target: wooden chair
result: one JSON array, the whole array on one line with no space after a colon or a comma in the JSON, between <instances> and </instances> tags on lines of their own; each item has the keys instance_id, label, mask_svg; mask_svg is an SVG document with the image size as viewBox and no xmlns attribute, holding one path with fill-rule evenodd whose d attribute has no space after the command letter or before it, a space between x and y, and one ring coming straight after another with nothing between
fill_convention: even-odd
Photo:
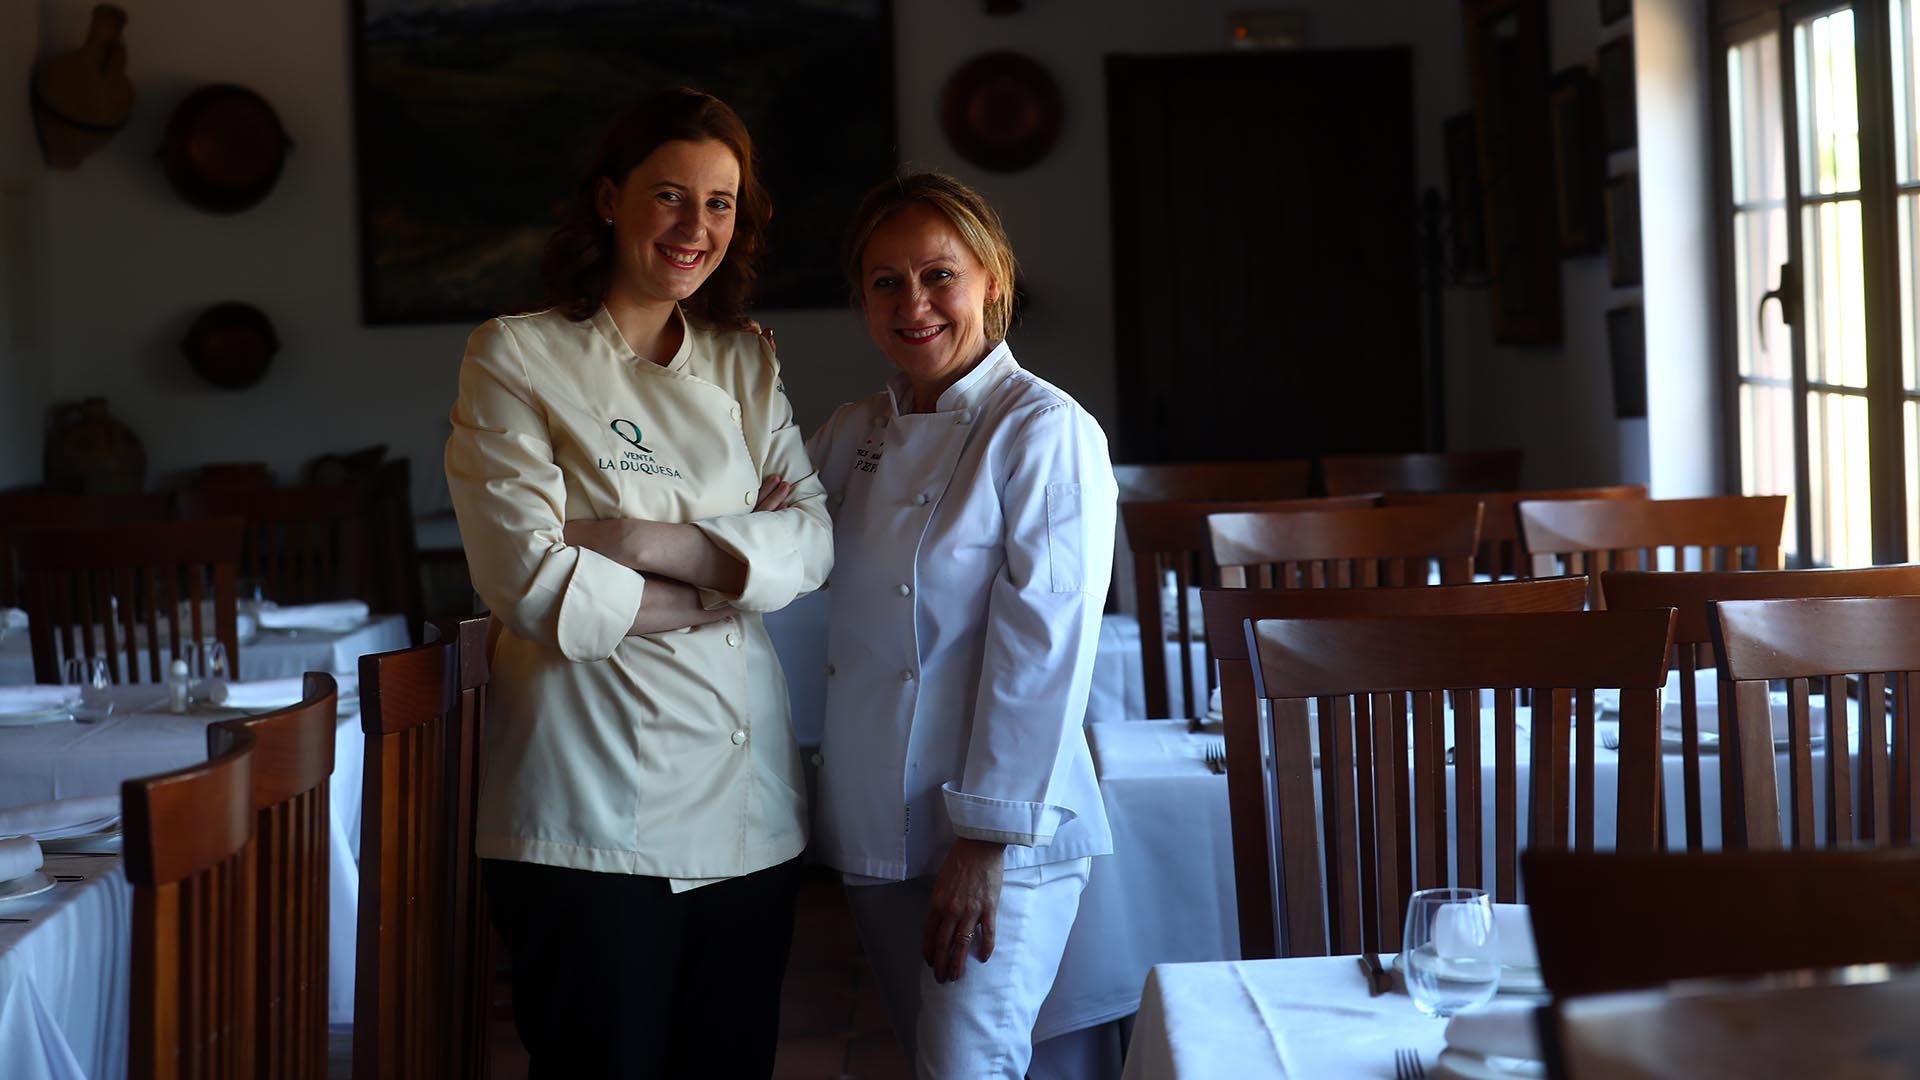
<instances>
[{"instance_id":1,"label":"wooden chair","mask_svg":"<svg viewBox=\"0 0 1920 1080\"><path fill-rule=\"evenodd\" d=\"M122 786L125 870L133 891L129 1071L132 1080L251 1076L255 1074L256 878L252 792L253 737L243 733L217 758L162 775L125 781Z\"/></svg>"},{"instance_id":2,"label":"wooden chair","mask_svg":"<svg viewBox=\"0 0 1920 1080\"><path fill-rule=\"evenodd\" d=\"M353 1074L358 1080L389 1078L484 1077L490 1072L486 1031L489 966L489 926L473 836L479 773L479 746L488 682L487 617L446 625L442 641L361 659L362 717L367 739L362 820Z\"/></svg>"},{"instance_id":3,"label":"wooden chair","mask_svg":"<svg viewBox=\"0 0 1920 1080\"><path fill-rule=\"evenodd\" d=\"M1914 753L1920 686L1920 595L1866 598L1716 601L1710 622L1723 685L1730 681L1749 847L1778 847L1777 817L1765 813L1776 781L1768 680L1787 680L1788 840L1796 850L1816 846L1809 693L1817 683L1825 698L1825 842L1829 845L1909 846L1920 842L1920 757ZM1853 790L1852 759L1855 753L1848 717L1850 696L1856 698L1859 717L1859 791Z\"/></svg>"},{"instance_id":4,"label":"wooden chair","mask_svg":"<svg viewBox=\"0 0 1920 1080\"><path fill-rule=\"evenodd\" d=\"M1746 1080L1798 1080L1805 1077L1909 1076L1920 1067L1920 1033L1911 1020L1920 1010L1920 977L1911 970L1878 966L1802 971L1737 980L1689 981L1660 990L1627 991L1557 1000L1544 1006L1538 1019L1547 1078L1551 1080L1664 1080L1674 1077L1740 1077Z\"/></svg>"},{"instance_id":5,"label":"wooden chair","mask_svg":"<svg viewBox=\"0 0 1920 1080\"><path fill-rule=\"evenodd\" d=\"M359 488L344 484L284 487L192 489L179 494L180 512L185 519L240 517L246 522L246 543L243 551L242 574L259 582L269 599L285 605L351 598L372 601L373 593L364 521L365 501Z\"/></svg>"},{"instance_id":6,"label":"wooden chair","mask_svg":"<svg viewBox=\"0 0 1920 1080\"><path fill-rule=\"evenodd\" d=\"M1646 499L1645 485L1621 485L1617 486L1524 491L1497 491L1462 493L1391 493L1383 496L1382 505L1389 508L1403 506L1463 506L1478 501L1483 507L1479 547L1475 561L1475 570L1496 580L1531 577L1531 567L1521 548L1515 507L1519 501L1622 499Z\"/></svg>"},{"instance_id":7,"label":"wooden chair","mask_svg":"<svg viewBox=\"0 0 1920 1080\"><path fill-rule=\"evenodd\" d=\"M1619 687L1621 704L1616 846L1627 851L1654 851L1659 841L1660 762L1658 692L1664 682L1672 612L1543 613L1261 620L1247 624L1256 697L1270 702L1274 817L1280 837L1277 897L1284 955L1391 949L1400 933L1406 899L1413 890L1449 884L1448 849L1471 855L1474 840L1451 841L1446 795L1448 760L1444 699L1453 696L1456 791L1472 822L1480 804L1481 690L1491 690L1493 708L1495 851L1492 894L1501 902L1517 899L1518 793L1515 691L1533 693L1527 843L1534 848L1568 847L1571 808L1572 847L1592 849L1595 806L1591 720L1573 725L1574 691ZM1322 827L1312 782L1314 759L1308 702L1331 697L1332 739L1321 744L1330 761L1333 821ZM1452 877L1463 886L1483 885L1482 864L1469 857L1457 860ZM1372 832L1361 830L1345 808L1372 805ZM1370 905L1358 884L1361 866L1370 864L1376 885Z\"/></svg>"},{"instance_id":8,"label":"wooden chair","mask_svg":"<svg viewBox=\"0 0 1920 1080\"><path fill-rule=\"evenodd\" d=\"M1335 495L1365 492L1452 492L1513 491L1520 486L1523 455L1519 449L1434 453L1331 455L1319 458L1324 492Z\"/></svg>"},{"instance_id":9,"label":"wooden chair","mask_svg":"<svg viewBox=\"0 0 1920 1080\"><path fill-rule=\"evenodd\" d=\"M168 493L147 493L132 495L86 495L80 494L0 493L0 606L15 606L22 603L17 566L16 536L32 529L63 529L119 525L166 520L173 512L173 496Z\"/></svg>"},{"instance_id":10,"label":"wooden chair","mask_svg":"<svg viewBox=\"0 0 1920 1080\"><path fill-rule=\"evenodd\" d=\"M1472 581L1481 515L1478 502L1469 506L1327 511L1283 514L1244 512L1216 513L1207 518L1211 552L1223 585L1283 588L1341 588L1426 585L1432 565L1437 563L1442 584L1463 584Z\"/></svg>"},{"instance_id":11,"label":"wooden chair","mask_svg":"<svg viewBox=\"0 0 1920 1080\"><path fill-rule=\"evenodd\" d=\"M254 1041L257 1076L264 1080L325 1080L328 1062L329 894L330 859L329 778L334 766L338 691L332 675L310 671L305 676L301 703L259 715L212 724L207 729L209 758L218 758L250 738L253 746L251 796L255 822L256 1000Z\"/></svg>"},{"instance_id":12,"label":"wooden chair","mask_svg":"<svg viewBox=\"0 0 1920 1080\"><path fill-rule=\"evenodd\" d=\"M186 658L194 672L204 674L197 643L215 639L224 646L232 672L239 668L236 610L236 581L243 527L237 519L32 531L19 537L35 682L60 683L62 656L106 656L117 680L140 682L140 653L148 655L147 681L163 682L172 657ZM168 662L162 661L163 629Z\"/></svg>"},{"instance_id":13,"label":"wooden chair","mask_svg":"<svg viewBox=\"0 0 1920 1080\"><path fill-rule=\"evenodd\" d=\"M1311 467L1308 459L1283 459L1263 461L1165 464L1125 464L1112 466L1121 501L1174 502L1221 500L1267 500L1304 498L1308 495Z\"/></svg>"},{"instance_id":14,"label":"wooden chair","mask_svg":"<svg viewBox=\"0 0 1920 1080\"><path fill-rule=\"evenodd\" d=\"M1911 850L1705 853L1576 853L1535 848L1522 858L1531 919L1545 983L1556 997L1649 986L1680 979L1733 976L1861 963L1920 963L1920 854Z\"/></svg>"},{"instance_id":15,"label":"wooden chair","mask_svg":"<svg viewBox=\"0 0 1920 1080\"><path fill-rule=\"evenodd\" d=\"M1605 601L1598 593L1599 575L1606 570L1659 570L1661 549L1671 549L1672 570L1780 570L1786 505L1786 496L1720 496L1694 499L1642 500L1521 501L1516 508L1522 545L1534 576L1587 573L1596 592L1591 599L1597 607Z\"/></svg>"},{"instance_id":16,"label":"wooden chair","mask_svg":"<svg viewBox=\"0 0 1920 1080\"><path fill-rule=\"evenodd\" d=\"M1920 566L1888 566L1845 570L1678 572L1610 571L1602 575L1600 591L1606 606L1619 609L1674 608L1677 612L1670 670L1677 673L1686 846L1692 852L1704 848L1700 763L1700 714L1695 672L1715 668L1710 607L1715 601L1920 595ZM1719 741L1721 847L1730 850L1779 847L1778 806L1770 729L1747 733L1734 722L1734 691L1723 682L1716 697ZM1749 745L1760 755L1749 765L1743 757Z\"/></svg>"},{"instance_id":17,"label":"wooden chair","mask_svg":"<svg viewBox=\"0 0 1920 1080\"><path fill-rule=\"evenodd\" d=\"M1164 640L1168 620L1161 592L1166 575L1173 575L1176 621L1172 632L1177 643L1183 701L1190 712L1205 712L1204 699L1196 696L1192 671L1195 637L1196 622L1189 598L1190 587L1219 585L1217 566L1213 563L1207 521L1210 514L1228 511L1269 512L1273 513L1373 507L1375 496L1351 496L1334 499L1264 500L1256 501L1120 502L1119 513L1131 556L1141 639L1145 700L1148 718L1171 717L1171 686Z\"/></svg>"},{"instance_id":18,"label":"wooden chair","mask_svg":"<svg viewBox=\"0 0 1920 1080\"><path fill-rule=\"evenodd\" d=\"M1586 581L1578 578L1402 589L1284 590L1252 589L1206 589L1200 593L1222 692L1235 883L1242 957L1250 959L1278 956L1274 894L1273 776L1265 764L1249 649L1244 627L1247 620L1373 616L1388 617L1581 610L1585 603ZM1372 860L1340 865L1322 881L1317 863L1304 859L1292 868L1302 876L1288 886L1305 890L1310 870L1313 895L1327 895L1332 908L1349 907L1357 889L1362 910L1378 910L1378 885ZM1354 806L1352 786L1336 786L1334 770L1316 770L1323 805L1336 807L1336 813L1323 815L1321 845L1338 850L1341 823L1356 822L1359 836L1372 837L1375 808L1371 797ZM1459 800L1459 858L1464 865L1481 865L1479 801ZM1334 726L1331 698L1319 700L1319 746L1336 748L1338 760L1350 764L1355 750L1348 728ZM1394 854L1397 880L1410 880L1410 849L1404 841ZM1405 804L1404 791L1396 792L1396 806ZM1335 943L1343 952L1355 939Z\"/></svg>"},{"instance_id":19,"label":"wooden chair","mask_svg":"<svg viewBox=\"0 0 1920 1080\"><path fill-rule=\"evenodd\" d=\"M408 458L398 458L379 464L357 479L364 505L366 543L369 559L369 593L366 599L373 611L403 613L410 638L417 645L426 615L424 588L416 539Z\"/></svg>"},{"instance_id":20,"label":"wooden chair","mask_svg":"<svg viewBox=\"0 0 1920 1080\"><path fill-rule=\"evenodd\" d=\"M272 473L266 462L250 461L208 463L200 466L192 484L193 489L252 489L273 487L274 481Z\"/></svg>"}]
</instances>

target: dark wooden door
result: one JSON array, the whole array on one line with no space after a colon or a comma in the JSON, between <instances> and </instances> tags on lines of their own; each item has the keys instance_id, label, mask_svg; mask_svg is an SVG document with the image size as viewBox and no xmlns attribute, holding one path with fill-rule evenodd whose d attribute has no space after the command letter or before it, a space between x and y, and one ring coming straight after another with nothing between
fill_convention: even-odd
<instances>
[{"instance_id":1,"label":"dark wooden door","mask_svg":"<svg viewBox=\"0 0 1920 1080\"><path fill-rule=\"evenodd\" d=\"M1421 450L1423 403L1417 300L1416 184L1410 50L1380 49L1192 56L1108 57L1106 64L1113 229L1120 460L1144 462L1288 457L1342 451Z\"/></svg>"}]
</instances>

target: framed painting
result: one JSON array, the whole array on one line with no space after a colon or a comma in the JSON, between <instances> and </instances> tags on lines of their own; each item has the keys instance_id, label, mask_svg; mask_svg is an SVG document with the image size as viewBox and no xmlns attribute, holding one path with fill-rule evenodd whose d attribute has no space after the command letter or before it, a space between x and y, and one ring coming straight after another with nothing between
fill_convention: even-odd
<instances>
[{"instance_id":1,"label":"framed painting","mask_svg":"<svg viewBox=\"0 0 1920 1080\"><path fill-rule=\"evenodd\" d=\"M1617 419L1644 418L1647 414L1646 350L1644 312L1640 305L1634 304L1610 309L1606 314L1608 348L1614 396L1614 411Z\"/></svg>"},{"instance_id":2,"label":"framed painting","mask_svg":"<svg viewBox=\"0 0 1920 1080\"><path fill-rule=\"evenodd\" d=\"M1637 142L1636 94L1633 44L1631 35L1616 38L1601 45L1597 52L1596 60L1602 100L1605 148L1609 152L1633 148Z\"/></svg>"},{"instance_id":3,"label":"framed painting","mask_svg":"<svg viewBox=\"0 0 1920 1080\"><path fill-rule=\"evenodd\" d=\"M1602 150L1598 101L1590 74L1583 66L1565 70L1555 77L1549 101L1551 119L1559 249L1562 255L1582 255L1600 251L1604 242L1602 192L1605 176L1605 156Z\"/></svg>"},{"instance_id":4,"label":"framed painting","mask_svg":"<svg viewBox=\"0 0 1920 1080\"><path fill-rule=\"evenodd\" d=\"M1605 190L1607 243L1609 258L1609 283L1617 287L1633 287L1642 284L1642 253L1639 196L1637 174L1629 173L1609 179Z\"/></svg>"},{"instance_id":5,"label":"framed painting","mask_svg":"<svg viewBox=\"0 0 1920 1080\"><path fill-rule=\"evenodd\" d=\"M609 4L587 0L355 0L352 17L362 317L367 324L472 322L537 306L537 263L558 209L570 196L595 140L629 102L646 92L683 83L713 93L739 111L753 135L761 174L775 204L755 303L762 308L842 306L847 294L837 266L840 234L862 191L891 173L897 160L890 0L769 0L751 5L668 2Z\"/></svg>"}]
</instances>

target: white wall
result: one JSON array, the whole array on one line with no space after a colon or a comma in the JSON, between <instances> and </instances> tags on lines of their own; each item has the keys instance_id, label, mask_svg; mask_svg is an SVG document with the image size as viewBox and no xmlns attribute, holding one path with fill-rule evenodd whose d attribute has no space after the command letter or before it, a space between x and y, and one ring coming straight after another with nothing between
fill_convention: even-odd
<instances>
[{"instance_id":1,"label":"white wall","mask_svg":"<svg viewBox=\"0 0 1920 1080\"><path fill-rule=\"evenodd\" d=\"M131 128L74 174L39 173L35 215L44 220L44 328L37 349L56 400L97 393L146 440L152 483L207 459L266 459L290 480L302 462L321 452L382 441L415 459L416 502L424 509L445 505L437 460L465 326L368 329L359 324L347 4L242 0L129 0L128 42L139 101ZM988 17L977 3L895 0L900 142L905 159L976 182L1004 212L1037 301L1015 340L1023 359L1110 421L1115 410L1102 57L1108 53L1201 52L1219 49L1234 0L1035 0L1017 17ZM1454 447L1522 446L1528 453L1528 480L1538 484L1605 482L1617 477L1620 448L1606 363L1604 258L1565 263L1567 345L1563 350L1493 348L1482 292L1447 295L1449 436ZM280 185L262 205L235 217L206 216L175 199L151 159L169 110L194 86L236 80L266 95L298 143ZM1034 168L1012 175L984 173L957 159L939 131L935 104L941 83L967 57L998 47L1028 52L1055 73L1065 93L1066 125L1058 148ZM1469 105L1459 5L1436 0L1299 0L1313 48L1413 45L1421 183L1443 176L1440 122ZM833 310L759 312L777 331L802 424L818 423L837 402L871 391L886 374L853 313ZM284 346L262 385L238 393L209 388L187 370L176 342L203 306L230 298L253 302L273 316ZM1599 36L1593 0L1551 0L1555 67L1590 60ZM38 0L42 49L71 47L84 30L92 0ZM31 463L11 441L0 443L0 476L38 472L37 434Z\"/></svg>"},{"instance_id":2,"label":"white wall","mask_svg":"<svg viewBox=\"0 0 1920 1080\"><path fill-rule=\"evenodd\" d=\"M1715 494L1724 489L1724 448L1719 421L1721 380L1718 347L1713 123L1708 84L1710 33L1706 0L1635 0L1638 130L1645 278L1649 415L1648 444L1653 495L1669 498Z\"/></svg>"}]
</instances>

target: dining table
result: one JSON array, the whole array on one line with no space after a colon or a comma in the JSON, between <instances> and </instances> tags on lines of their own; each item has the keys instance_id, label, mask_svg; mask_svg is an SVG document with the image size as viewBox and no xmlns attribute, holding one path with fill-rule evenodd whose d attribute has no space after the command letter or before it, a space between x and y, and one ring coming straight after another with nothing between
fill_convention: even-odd
<instances>
[{"instance_id":1,"label":"dining table","mask_svg":"<svg viewBox=\"0 0 1920 1080\"><path fill-rule=\"evenodd\" d=\"M126 1074L129 1030L132 893L119 854L47 854L42 871L53 881L52 888L34 895L0 901L0 1074L11 1080L99 1080Z\"/></svg>"},{"instance_id":2,"label":"dining table","mask_svg":"<svg viewBox=\"0 0 1920 1080\"><path fill-rule=\"evenodd\" d=\"M206 729L210 723L259 711L196 703L180 714L169 710L164 689L147 684L115 686L110 692L114 711L107 717L91 724L70 720L26 726L0 726L0 808L73 797L117 794L124 780L165 772L207 759ZM338 674L340 696L335 735L335 764L329 780L329 969L328 1014L331 1023L352 1023L361 803L365 746L357 694L357 676Z\"/></svg>"},{"instance_id":3,"label":"dining table","mask_svg":"<svg viewBox=\"0 0 1920 1080\"><path fill-rule=\"evenodd\" d=\"M238 680L251 681L300 675L307 671L356 672L359 656L404 648L412 644L405 617L394 613L376 613L368 615L359 625L343 629L274 629L255 627L251 634L242 635L231 673ZM35 682L29 635L25 628L0 629L0 686L28 685ZM171 659L171 651L164 647L159 650L163 666ZM148 653L140 651L141 675L145 677ZM114 657L116 670L120 669L123 655Z\"/></svg>"}]
</instances>

